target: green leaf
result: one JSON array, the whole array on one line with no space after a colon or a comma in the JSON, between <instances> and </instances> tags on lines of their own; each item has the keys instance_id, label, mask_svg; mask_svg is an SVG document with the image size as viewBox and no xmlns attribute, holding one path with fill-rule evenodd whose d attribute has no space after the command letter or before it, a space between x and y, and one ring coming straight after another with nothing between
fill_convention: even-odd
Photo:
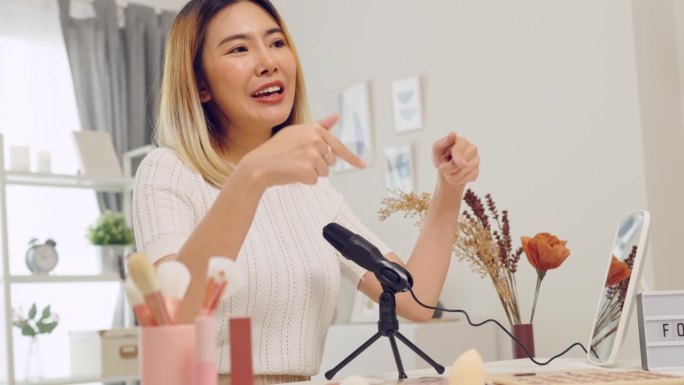
<instances>
[{"instance_id":1,"label":"green leaf","mask_svg":"<svg viewBox=\"0 0 684 385\"><path fill-rule=\"evenodd\" d=\"M55 329L58 324L58 322L53 322L48 323L38 322L36 325L40 334L45 334L50 333Z\"/></svg>"},{"instance_id":2,"label":"green leaf","mask_svg":"<svg viewBox=\"0 0 684 385\"><path fill-rule=\"evenodd\" d=\"M37 313L37 310L36 305L34 302L33 304L29 311L28 315L28 319L30 320L34 319Z\"/></svg>"},{"instance_id":3,"label":"green leaf","mask_svg":"<svg viewBox=\"0 0 684 385\"><path fill-rule=\"evenodd\" d=\"M14 321L12 322L13 326L20 328L20 329L24 327L25 323L26 322L18 321Z\"/></svg>"},{"instance_id":4,"label":"green leaf","mask_svg":"<svg viewBox=\"0 0 684 385\"><path fill-rule=\"evenodd\" d=\"M51 305L48 305L43 309L41 319L39 320L43 320L49 317L50 317L51 313L51 309L50 311Z\"/></svg>"},{"instance_id":5,"label":"green leaf","mask_svg":"<svg viewBox=\"0 0 684 385\"><path fill-rule=\"evenodd\" d=\"M28 324L27 324L22 327L22 335L26 336L35 337L36 335L36 331Z\"/></svg>"},{"instance_id":6,"label":"green leaf","mask_svg":"<svg viewBox=\"0 0 684 385\"><path fill-rule=\"evenodd\" d=\"M95 245L122 244L129 244L133 242L133 235L132 230L126 226L125 217L122 213L114 212L107 210L98 219L94 225L90 225L87 230L87 236L91 243Z\"/></svg>"}]
</instances>

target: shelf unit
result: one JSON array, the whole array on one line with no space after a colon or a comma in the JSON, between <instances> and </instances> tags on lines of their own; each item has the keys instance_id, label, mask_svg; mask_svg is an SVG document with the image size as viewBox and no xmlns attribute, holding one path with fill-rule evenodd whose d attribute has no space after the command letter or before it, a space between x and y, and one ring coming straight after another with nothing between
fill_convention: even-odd
<instances>
[{"instance_id":1,"label":"shelf unit","mask_svg":"<svg viewBox=\"0 0 684 385\"><path fill-rule=\"evenodd\" d=\"M145 155L154 147L146 146L126 153L123 158L124 177L93 177L81 175L66 175L23 172L6 172L4 161L4 144L2 135L0 135L0 236L2 259L0 266L0 306L5 314L0 321L0 349L4 348L0 356L6 356L0 362L0 385L58 385L67 384L129 382L136 380L138 376L124 376L100 378L96 377L81 377L46 379L38 381L15 381L13 333L11 319L12 310L11 291L13 285L71 283L104 282L117 282L120 278L115 274L89 275L10 275L7 223L7 205L6 190L8 185L87 189L99 192L123 192L123 210L130 226L130 217L133 182L131 166L133 159ZM132 317L128 313L125 321L128 325L132 324Z\"/></svg>"},{"instance_id":2,"label":"shelf unit","mask_svg":"<svg viewBox=\"0 0 684 385\"><path fill-rule=\"evenodd\" d=\"M117 274L111 273L110 274L94 275L10 275L6 277L9 284L17 284L24 283L28 284L41 283L71 283L94 282L116 282L120 281L120 277Z\"/></svg>"},{"instance_id":3,"label":"shelf unit","mask_svg":"<svg viewBox=\"0 0 684 385\"><path fill-rule=\"evenodd\" d=\"M14 383L17 385L60 385L83 384L96 382L109 383L114 383L129 382L137 380L139 376L117 376L113 377L71 377L47 379L36 382L37 381L18 381ZM8 385L8 383L0 382L0 385Z\"/></svg>"}]
</instances>

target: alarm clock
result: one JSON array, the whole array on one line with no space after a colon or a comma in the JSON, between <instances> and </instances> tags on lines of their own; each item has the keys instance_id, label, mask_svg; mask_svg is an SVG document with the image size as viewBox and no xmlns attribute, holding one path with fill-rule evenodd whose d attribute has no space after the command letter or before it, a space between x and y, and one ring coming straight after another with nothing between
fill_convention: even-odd
<instances>
[{"instance_id":1,"label":"alarm clock","mask_svg":"<svg viewBox=\"0 0 684 385\"><path fill-rule=\"evenodd\" d=\"M57 243L53 240L49 239L44 242L41 242L36 239L32 239L29 243L30 246L26 253L25 259L28 269L34 274L47 274L54 269L58 261L58 254L55 247Z\"/></svg>"}]
</instances>

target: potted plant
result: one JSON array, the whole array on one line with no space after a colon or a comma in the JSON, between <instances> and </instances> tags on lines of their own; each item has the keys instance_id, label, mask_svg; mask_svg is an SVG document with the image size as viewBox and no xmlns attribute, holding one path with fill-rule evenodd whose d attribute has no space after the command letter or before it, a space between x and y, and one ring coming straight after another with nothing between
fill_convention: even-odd
<instances>
[{"instance_id":1,"label":"potted plant","mask_svg":"<svg viewBox=\"0 0 684 385\"><path fill-rule=\"evenodd\" d=\"M88 227L87 236L90 242L98 248L99 252L102 269L102 273L119 272L120 261L126 254L134 239L132 230L126 224L125 219L122 213L114 212L108 210L101 214L96 223Z\"/></svg>"},{"instance_id":2,"label":"potted plant","mask_svg":"<svg viewBox=\"0 0 684 385\"><path fill-rule=\"evenodd\" d=\"M43 379L43 358L39 343L38 336L42 334L49 334L57 327L59 320L59 316L51 311L50 305L48 305L41 311L39 316L36 303L33 303L28 313L24 314L21 309L12 309L12 324L19 329L23 335L31 338L26 361L25 372L25 376L27 380L32 381Z\"/></svg>"}]
</instances>

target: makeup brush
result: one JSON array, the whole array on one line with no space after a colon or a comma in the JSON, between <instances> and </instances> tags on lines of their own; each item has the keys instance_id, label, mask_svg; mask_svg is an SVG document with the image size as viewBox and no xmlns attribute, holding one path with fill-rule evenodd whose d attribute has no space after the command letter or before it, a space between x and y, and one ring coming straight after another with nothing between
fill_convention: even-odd
<instances>
[{"instance_id":1,"label":"makeup brush","mask_svg":"<svg viewBox=\"0 0 684 385\"><path fill-rule=\"evenodd\" d=\"M229 258L225 257L216 256L210 258L208 268L208 279L203 306L202 314L213 314L220 304L222 300L226 299L237 289L244 285L244 275L241 271L236 262Z\"/></svg>"},{"instance_id":2,"label":"makeup brush","mask_svg":"<svg viewBox=\"0 0 684 385\"><path fill-rule=\"evenodd\" d=\"M165 306L164 299L159 289L158 283L154 268L147 256L141 253L133 253L128 258L128 267L129 275L140 291L143 295L146 303L153 315L157 325L168 325L171 321L169 314Z\"/></svg>"},{"instance_id":3,"label":"makeup brush","mask_svg":"<svg viewBox=\"0 0 684 385\"><path fill-rule=\"evenodd\" d=\"M141 326L152 326L156 324L149 308L146 304L142 294L130 279L126 279L123 283L125 294L129 304L132 308L136 318Z\"/></svg>"},{"instance_id":4,"label":"makeup brush","mask_svg":"<svg viewBox=\"0 0 684 385\"><path fill-rule=\"evenodd\" d=\"M180 303L184 297L191 280L191 275L187 267L182 263L175 260L164 262L157 267L157 277L159 284L159 288L164 297L166 307L173 324L177 324L179 311Z\"/></svg>"},{"instance_id":5,"label":"makeup brush","mask_svg":"<svg viewBox=\"0 0 684 385\"><path fill-rule=\"evenodd\" d=\"M247 278L246 274L240 265L236 262L229 258L229 262L224 265L225 269L226 279L228 283L227 288L223 292L222 296L221 301L226 300L229 298L245 286L247 282Z\"/></svg>"},{"instance_id":6,"label":"makeup brush","mask_svg":"<svg viewBox=\"0 0 684 385\"><path fill-rule=\"evenodd\" d=\"M207 284L201 312L200 315L211 315L216 305L215 305L220 299L224 290L227 285L227 275L225 272L226 266L232 261L228 258L224 257L211 257L208 264L207 273Z\"/></svg>"}]
</instances>

